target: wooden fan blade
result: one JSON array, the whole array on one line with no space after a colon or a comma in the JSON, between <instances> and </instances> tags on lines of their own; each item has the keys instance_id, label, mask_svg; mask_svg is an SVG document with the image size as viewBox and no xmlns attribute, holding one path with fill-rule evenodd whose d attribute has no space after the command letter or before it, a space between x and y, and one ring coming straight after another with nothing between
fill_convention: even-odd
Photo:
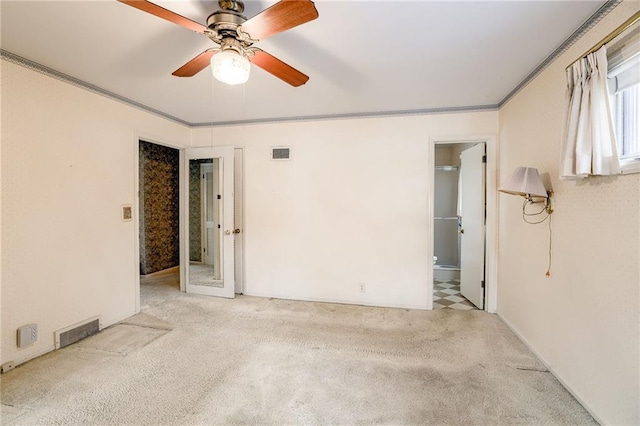
<instances>
[{"instance_id":1,"label":"wooden fan blade","mask_svg":"<svg viewBox=\"0 0 640 426\"><path fill-rule=\"evenodd\" d=\"M305 84L309 79L309 77L301 72L271 55L263 51L257 51L254 56L249 58L251 62L278 78L295 87Z\"/></svg>"},{"instance_id":2,"label":"wooden fan blade","mask_svg":"<svg viewBox=\"0 0 640 426\"><path fill-rule=\"evenodd\" d=\"M203 52L172 73L172 75L180 77L191 77L198 73L208 66L209 66L211 58L217 51L213 49L210 49Z\"/></svg>"},{"instance_id":3,"label":"wooden fan blade","mask_svg":"<svg viewBox=\"0 0 640 426\"><path fill-rule=\"evenodd\" d=\"M117 0L120 2L156 16L189 29L196 32L203 33L207 28L207 27L155 4L145 0Z\"/></svg>"},{"instance_id":4,"label":"wooden fan blade","mask_svg":"<svg viewBox=\"0 0 640 426\"><path fill-rule=\"evenodd\" d=\"M249 34L251 38L258 40L266 38L318 18L318 13L313 2L309 0L281 0L281 1L266 9L241 25L241 29Z\"/></svg>"}]
</instances>

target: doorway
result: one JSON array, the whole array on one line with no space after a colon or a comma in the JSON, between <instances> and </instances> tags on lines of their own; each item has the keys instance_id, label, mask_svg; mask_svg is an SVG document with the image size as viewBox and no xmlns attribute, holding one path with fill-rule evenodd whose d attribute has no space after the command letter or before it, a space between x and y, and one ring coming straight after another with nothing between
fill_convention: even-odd
<instances>
[{"instance_id":1,"label":"doorway","mask_svg":"<svg viewBox=\"0 0 640 426\"><path fill-rule=\"evenodd\" d=\"M139 241L139 272L141 276L166 273L178 270L180 261L179 231L180 227L179 206L179 150L169 147L145 141L140 139L138 145L138 193L139 213L138 217Z\"/></svg>"},{"instance_id":2,"label":"doorway","mask_svg":"<svg viewBox=\"0 0 640 426\"><path fill-rule=\"evenodd\" d=\"M147 269L143 269L142 262L136 262L137 275L136 284L136 312L140 312L141 296L141 283L151 280L184 292L188 291L186 275L189 267L185 262L193 256L190 252L188 222L190 209L188 205L190 184L189 167L189 154L193 159L202 156L193 152L205 152L208 148L180 149L157 143L135 139L138 151L136 173L138 194L134 209L135 216L139 218L136 222L136 260L148 254L147 242L158 234L150 232L147 218L154 216L159 218L171 211L171 220L159 221L174 241L163 246L166 252L170 246L173 256L169 267L151 272ZM200 237L194 240L208 240L208 247L214 254L201 262L208 267L213 266L221 275L223 271L223 253L230 252L231 266L226 265L227 271L233 279L230 288L235 288L235 294L241 294L244 289L243 148L224 147L226 163L231 176L223 173L221 164L213 157L196 161L208 165L203 168L205 183L200 182L200 163L195 174L199 193L209 193L208 199L198 199L197 210L205 209L215 215L210 222L217 225L209 227L212 232L207 231L206 222L192 221L195 231ZM221 200L217 200L217 195L222 195L220 184L224 178L231 183L232 192L229 197L231 213L223 209ZM161 158L170 154L170 166L156 157L150 162L146 150L165 153ZM223 210L232 221L230 229L219 227ZM231 244L225 243L219 238L228 231L231 236ZM151 194L157 194L160 201L154 203ZM177 250L178 260L176 263L174 250Z\"/></svg>"},{"instance_id":3,"label":"doorway","mask_svg":"<svg viewBox=\"0 0 640 426\"><path fill-rule=\"evenodd\" d=\"M433 309L449 309L462 310L485 309L486 305L485 282L486 245L485 230L486 208L486 142L481 142L436 143L434 147L433 222L433 259L431 263L433 270Z\"/></svg>"}]
</instances>

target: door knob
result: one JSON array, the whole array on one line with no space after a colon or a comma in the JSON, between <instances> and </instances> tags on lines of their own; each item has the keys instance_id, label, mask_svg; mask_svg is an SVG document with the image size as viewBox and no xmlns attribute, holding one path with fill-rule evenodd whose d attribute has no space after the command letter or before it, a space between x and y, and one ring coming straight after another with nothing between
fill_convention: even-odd
<instances>
[{"instance_id":1,"label":"door knob","mask_svg":"<svg viewBox=\"0 0 640 426\"><path fill-rule=\"evenodd\" d=\"M460 229L460 233L463 234L464 234L464 229Z\"/></svg>"},{"instance_id":2,"label":"door knob","mask_svg":"<svg viewBox=\"0 0 640 426\"><path fill-rule=\"evenodd\" d=\"M235 229L231 232L234 234L238 234L242 231L238 228Z\"/></svg>"},{"instance_id":3,"label":"door knob","mask_svg":"<svg viewBox=\"0 0 640 426\"><path fill-rule=\"evenodd\" d=\"M237 228L233 230L227 230L225 231L225 235L238 234L242 231L238 228Z\"/></svg>"}]
</instances>

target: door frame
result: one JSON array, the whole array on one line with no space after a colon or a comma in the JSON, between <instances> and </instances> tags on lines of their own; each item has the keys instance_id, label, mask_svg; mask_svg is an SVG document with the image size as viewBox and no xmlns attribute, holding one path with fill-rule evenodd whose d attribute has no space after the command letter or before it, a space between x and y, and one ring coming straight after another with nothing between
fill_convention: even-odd
<instances>
[{"instance_id":1,"label":"door frame","mask_svg":"<svg viewBox=\"0 0 640 426\"><path fill-rule=\"evenodd\" d=\"M233 227L240 229L240 233L235 235L234 251L235 265L235 290L236 294L243 294L245 285L244 252L245 219L244 214L244 149L241 147L234 147L234 201L235 205L234 218L235 222Z\"/></svg>"},{"instance_id":2,"label":"door frame","mask_svg":"<svg viewBox=\"0 0 640 426\"><path fill-rule=\"evenodd\" d=\"M140 247L140 239L139 218L140 214L139 191L140 178L139 173L139 144L141 140L151 143L179 150L179 187L183 189L185 185L184 166L185 148L183 141L165 141L166 135L150 134L146 132L134 132L131 141L134 168L132 193L134 250L133 272L134 276L134 313L140 313L140 273L139 269ZM185 198L184 190L180 190L179 195L179 243L182 248L186 240L183 223L186 219ZM245 278L244 245L241 250L235 254L241 256L240 263L242 270L242 278L241 285L235 288L238 293L244 293L244 276ZM186 292L186 284L182 272L179 274L180 292ZM242 206L242 218L244 224L244 190L242 186L240 199ZM241 155L241 169L242 185L244 181L244 162L243 155ZM184 270L184 256L180 255L180 271ZM240 236L244 242L245 229L243 227ZM237 146L233 148L245 151L242 147ZM239 198L236 193L235 199Z\"/></svg>"},{"instance_id":3,"label":"door frame","mask_svg":"<svg viewBox=\"0 0 640 426\"><path fill-rule=\"evenodd\" d=\"M427 250L428 274L427 293L427 310L433 310L433 284L434 228L435 180L435 149L438 144L450 144L485 143L487 157L485 182L487 211L485 233L486 240L485 251L485 310L491 313L495 313L497 308L497 293L498 279L497 274L498 200L497 192L498 184L498 155L497 136L493 134L482 134L478 135L459 135L430 137L428 145L428 166L430 178L428 200L428 228L431 236Z\"/></svg>"},{"instance_id":4,"label":"door frame","mask_svg":"<svg viewBox=\"0 0 640 426\"><path fill-rule=\"evenodd\" d=\"M133 139L133 160L134 168L133 191L133 207L134 247L134 305L136 314L140 312L140 229L139 225L140 213L140 195L139 191L140 183L139 167L140 167L139 147L140 141L142 141L178 150L179 156L178 179L179 188L183 188L183 172L184 146L180 144L161 141L157 135L150 135L143 133L135 133ZM183 191L179 189L178 203L179 201L179 244L182 244L183 238L182 222L185 218L183 208ZM179 274L180 284L180 291L185 292L185 284L182 279L182 274ZM179 267L182 271L182 257L181 255Z\"/></svg>"}]
</instances>

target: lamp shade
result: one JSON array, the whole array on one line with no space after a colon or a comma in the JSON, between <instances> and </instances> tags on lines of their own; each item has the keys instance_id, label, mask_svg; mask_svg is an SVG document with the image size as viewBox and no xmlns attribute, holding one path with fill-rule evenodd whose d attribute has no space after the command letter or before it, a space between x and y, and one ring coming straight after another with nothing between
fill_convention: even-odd
<instances>
[{"instance_id":1,"label":"lamp shade","mask_svg":"<svg viewBox=\"0 0 640 426\"><path fill-rule=\"evenodd\" d=\"M506 193L515 195L541 197L546 198L548 195L543 183L536 168L528 167L517 167L516 169L500 187L499 191Z\"/></svg>"},{"instance_id":2,"label":"lamp shade","mask_svg":"<svg viewBox=\"0 0 640 426\"><path fill-rule=\"evenodd\" d=\"M226 50L214 55L211 59L211 66L214 77L220 81L232 85L243 84L248 80L250 73L250 63L248 59L240 54L233 50Z\"/></svg>"}]
</instances>

